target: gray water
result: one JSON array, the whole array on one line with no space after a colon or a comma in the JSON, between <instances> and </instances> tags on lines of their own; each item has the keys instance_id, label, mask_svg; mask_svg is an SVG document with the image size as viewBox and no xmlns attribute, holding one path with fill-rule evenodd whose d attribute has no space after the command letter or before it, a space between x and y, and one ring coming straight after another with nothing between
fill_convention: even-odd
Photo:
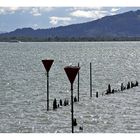
<instances>
[{"instance_id":1,"label":"gray water","mask_svg":"<svg viewBox=\"0 0 140 140\"><path fill-rule=\"evenodd\" d=\"M111 84L112 88L119 89L122 82L126 84L129 81L133 81L137 80L140 81L140 42L103 42L89 43L85 42L75 43L60 43L0 43L0 132L19 133L23 132L38 133L54 133L58 132L71 133L71 117L70 106L60 108L55 111L52 110L52 104L54 97L58 100L70 99L70 84L64 71L64 67L70 64L76 65L80 62L80 102L74 104L74 116L77 120L78 126L76 126L74 131L78 133L100 133L113 132L117 133L122 132L140 132L140 88L136 87L132 89L107 96L102 96L102 92L106 90L108 84ZM46 112L46 79L45 70L42 64L41 60L48 58L54 59L54 63L51 68L50 73L50 111ZM93 85L93 96L90 100L89 75L89 65L92 61ZM77 95L77 78L74 84L74 95ZM95 98L96 91L99 91L99 99ZM79 131L79 126L83 126L83 131Z\"/></svg>"}]
</instances>

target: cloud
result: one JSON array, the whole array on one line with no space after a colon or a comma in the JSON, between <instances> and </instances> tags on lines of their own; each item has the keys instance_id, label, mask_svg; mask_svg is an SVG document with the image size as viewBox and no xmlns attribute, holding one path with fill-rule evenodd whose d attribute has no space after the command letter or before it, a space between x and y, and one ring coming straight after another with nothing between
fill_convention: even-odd
<instances>
[{"instance_id":1,"label":"cloud","mask_svg":"<svg viewBox=\"0 0 140 140\"><path fill-rule=\"evenodd\" d=\"M30 12L30 14L32 14L34 16L41 16L42 15L39 8L32 8Z\"/></svg>"},{"instance_id":2,"label":"cloud","mask_svg":"<svg viewBox=\"0 0 140 140\"><path fill-rule=\"evenodd\" d=\"M50 24L55 25L59 24L57 23L65 25L69 23L70 20L71 22L71 18L69 17L59 17L54 16L50 17Z\"/></svg>"},{"instance_id":3,"label":"cloud","mask_svg":"<svg viewBox=\"0 0 140 140\"><path fill-rule=\"evenodd\" d=\"M119 8L113 8L112 7L111 12L115 12L121 9Z\"/></svg>"},{"instance_id":4,"label":"cloud","mask_svg":"<svg viewBox=\"0 0 140 140\"><path fill-rule=\"evenodd\" d=\"M15 12L15 11L19 10L19 7L9 7L1 8L0 6L0 14L3 15L10 14L14 14Z\"/></svg>"},{"instance_id":5,"label":"cloud","mask_svg":"<svg viewBox=\"0 0 140 140\"><path fill-rule=\"evenodd\" d=\"M69 9L70 13L71 16L79 18L87 18L96 20L97 19L101 18L105 16L113 15L117 14L120 9L121 9L123 8L113 7L74 7Z\"/></svg>"},{"instance_id":6,"label":"cloud","mask_svg":"<svg viewBox=\"0 0 140 140\"><path fill-rule=\"evenodd\" d=\"M73 12L69 15L71 15L76 17L80 17L91 18L92 16L92 12L91 11L87 11L77 10Z\"/></svg>"},{"instance_id":7,"label":"cloud","mask_svg":"<svg viewBox=\"0 0 140 140\"><path fill-rule=\"evenodd\" d=\"M66 9L69 11L82 10L100 10L104 7L74 7Z\"/></svg>"},{"instance_id":8,"label":"cloud","mask_svg":"<svg viewBox=\"0 0 140 140\"><path fill-rule=\"evenodd\" d=\"M33 27L35 29L37 29L39 27L38 24L33 24L32 28Z\"/></svg>"},{"instance_id":9,"label":"cloud","mask_svg":"<svg viewBox=\"0 0 140 140\"><path fill-rule=\"evenodd\" d=\"M100 10L102 11L98 10L76 10L72 12L71 11L70 15L76 17L88 18L97 19L103 17L103 16L107 15L107 11L102 10L104 11Z\"/></svg>"},{"instance_id":10,"label":"cloud","mask_svg":"<svg viewBox=\"0 0 140 140\"><path fill-rule=\"evenodd\" d=\"M3 15L5 14L5 10L4 9L0 9L0 14Z\"/></svg>"},{"instance_id":11,"label":"cloud","mask_svg":"<svg viewBox=\"0 0 140 140\"><path fill-rule=\"evenodd\" d=\"M40 7L40 10L45 12L49 12L55 9L52 7Z\"/></svg>"},{"instance_id":12,"label":"cloud","mask_svg":"<svg viewBox=\"0 0 140 140\"><path fill-rule=\"evenodd\" d=\"M18 7L10 7L6 9L9 9L9 11L15 11L21 9Z\"/></svg>"},{"instance_id":13,"label":"cloud","mask_svg":"<svg viewBox=\"0 0 140 140\"><path fill-rule=\"evenodd\" d=\"M30 9L28 10L30 10L30 14L32 14L34 16L40 16L45 12L49 12L53 10L55 8L49 7L34 7Z\"/></svg>"},{"instance_id":14,"label":"cloud","mask_svg":"<svg viewBox=\"0 0 140 140\"><path fill-rule=\"evenodd\" d=\"M9 14L13 14L18 11L21 11L23 13L27 12L33 15L34 16L40 16L43 14L41 13L48 12L49 12L53 10L55 8L49 7L3 7L5 8L0 7L0 14L3 15Z\"/></svg>"}]
</instances>

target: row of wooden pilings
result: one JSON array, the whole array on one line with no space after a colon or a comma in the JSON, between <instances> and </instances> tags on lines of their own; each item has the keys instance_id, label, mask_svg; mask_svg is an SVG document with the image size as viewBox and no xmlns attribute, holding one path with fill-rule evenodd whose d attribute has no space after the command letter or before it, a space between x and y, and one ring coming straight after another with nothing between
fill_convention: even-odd
<instances>
[{"instance_id":1,"label":"row of wooden pilings","mask_svg":"<svg viewBox=\"0 0 140 140\"><path fill-rule=\"evenodd\" d=\"M64 69L69 80L71 85L71 99L70 103L69 100L65 99L63 103L62 99L59 100L59 103L57 103L56 97L53 101L53 110L55 110L59 108L60 107L64 106L71 105L71 121L72 133L74 133L74 126L78 125L77 124L76 118L74 118L73 114L74 110L73 105L74 102L79 102L80 98L79 97L79 82L80 76L79 74L80 66L78 62L78 66L66 66ZM124 91L124 90L132 88L138 86L138 81L135 82L135 83L131 81L132 82L128 82L128 83L125 87L123 83L121 83L121 88L116 90L117 89L111 89L111 85L109 83L108 88L105 92L104 95L114 94L115 92ZM42 60L42 62L46 70L47 74L47 111L49 111L49 71L54 61L55 60L46 59L44 60ZM78 81L77 98L76 95L73 99L73 84L77 74L78 76ZM92 63L90 63L90 99L92 96ZM97 90L95 97L96 96L97 99L99 96L99 94ZM79 130L83 130L83 126L82 128L80 125ZM103 96L103 93L102 94Z\"/></svg>"},{"instance_id":2,"label":"row of wooden pilings","mask_svg":"<svg viewBox=\"0 0 140 140\"><path fill-rule=\"evenodd\" d=\"M132 89L130 88L137 87L139 85L138 81L135 81L135 84L132 80L131 82L129 81L125 87L123 82L122 84L121 82L121 85L120 89L113 89L115 88L112 89L110 84L109 84L107 89L104 94L105 95L113 94L117 92L121 92L125 90ZM97 92L96 91L96 93L97 93ZM103 93L102 94L103 96Z\"/></svg>"},{"instance_id":3,"label":"row of wooden pilings","mask_svg":"<svg viewBox=\"0 0 140 140\"><path fill-rule=\"evenodd\" d=\"M53 110L55 110L60 107L65 106L71 105L70 104L68 99L66 99L64 101L64 103L62 99L59 100L59 104L56 98L53 100ZM76 95L73 100L75 102L77 102L78 101Z\"/></svg>"}]
</instances>

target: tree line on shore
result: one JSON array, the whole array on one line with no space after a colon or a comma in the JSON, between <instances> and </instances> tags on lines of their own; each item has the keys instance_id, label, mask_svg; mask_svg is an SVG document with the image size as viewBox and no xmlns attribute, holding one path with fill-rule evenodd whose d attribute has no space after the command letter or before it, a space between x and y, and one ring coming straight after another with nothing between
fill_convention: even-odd
<instances>
[{"instance_id":1,"label":"tree line on shore","mask_svg":"<svg viewBox=\"0 0 140 140\"><path fill-rule=\"evenodd\" d=\"M102 36L94 37L56 37L58 36L52 37L43 38L35 37L28 37L22 36L24 37L19 37L15 36L17 37L0 36L0 42L8 42L12 40L18 40L24 42L82 42L80 41L85 42L83 41L87 42L86 41L90 42L95 41L140 41L140 37L100 37Z\"/></svg>"}]
</instances>

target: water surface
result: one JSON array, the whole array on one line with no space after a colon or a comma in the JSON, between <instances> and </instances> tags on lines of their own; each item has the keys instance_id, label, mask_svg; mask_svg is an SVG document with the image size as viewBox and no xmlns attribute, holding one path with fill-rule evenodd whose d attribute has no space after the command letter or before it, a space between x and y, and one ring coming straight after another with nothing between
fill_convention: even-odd
<instances>
[{"instance_id":1,"label":"water surface","mask_svg":"<svg viewBox=\"0 0 140 140\"><path fill-rule=\"evenodd\" d=\"M37 133L71 132L71 117L70 106L60 108L56 111L52 111L52 102L54 98L59 99L70 99L70 85L63 68L71 63L74 65L80 64L80 102L74 104L74 115L77 119L78 126L74 130L79 133L79 126L83 126L85 133L106 132L140 132L140 89L138 87L122 92L107 96L101 96L101 93L106 90L108 83L114 88L120 88L120 84L124 81L125 85L128 81L140 80L140 42L101 42L89 43L85 42L73 43L61 43L55 42L53 43L0 43L0 119L0 132L16 132L14 133L23 132L32 132L30 133L39 132ZM50 72L50 106L51 110L47 113L46 109L46 81L45 70L40 60L47 58L55 59ZM92 62L93 84L93 99L88 98L90 94L89 83L89 63ZM74 84L74 95L77 95L77 78ZM99 99L95 98L95 92L99 90Z\"/></svg>"}]
</instances>

